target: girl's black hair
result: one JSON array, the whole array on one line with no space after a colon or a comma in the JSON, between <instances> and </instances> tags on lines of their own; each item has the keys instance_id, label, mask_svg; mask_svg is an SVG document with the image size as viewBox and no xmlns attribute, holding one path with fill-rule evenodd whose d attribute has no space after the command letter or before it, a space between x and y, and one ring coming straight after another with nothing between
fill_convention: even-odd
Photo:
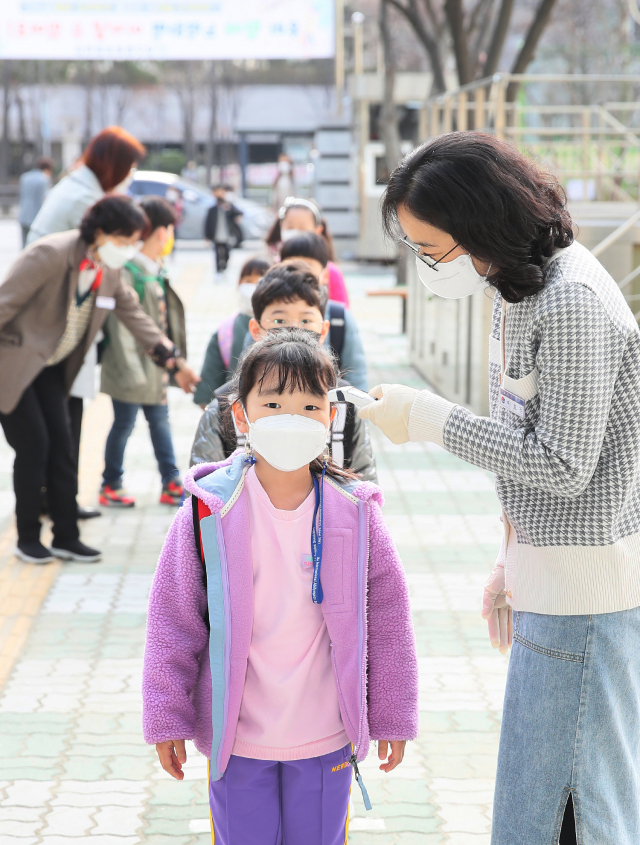
<instances>
[{"instance_id":1,"label":"girl's black hair","mask_svg":"<svg viewBox=\"0 0 640 845\"><path fill-rule=\"evenodd\" d=\"M240 272L240 280L251 276L255 274L263 276L269 269L270 263L264 259L255 257L245 262Z\"/></svg>"},{"instance_id":2,"label":"girl's black hair","mask_svg":"<svg viewBox=\"0 0 640 845\"><path fill-rule=\"evenodd\" d=\"M265 309L275 301L292 303L297 300L302 300L312 307L318 308L322 316L325 314L328 294L328 288L320 283L318 279L303 261L290 261L272 266L259 282L252 296L252 307L255 319L259 322Z\"/></svg>"},{"instance_id":3,"label":"girl's black hair","mask_svg":"<svg viewBox=\"0 0 640 845\"><path fill-rule=\"evenodd\" d=\"M100 230L106 234L119 235L126 237L132 236L136 231L140 232L143 239L150 234L150 225L148 217L141 207L130 197L125 195L108 195L99 200L86 211L79 228L82 240L89 245L95 244L97 230Z\"/></svg>"},{"instance_id":4,"label":"girl's black hair","mask_svg":"<svg viewBox=\"0 0 640 845\"><path fill-rule=\"evenodd\" d=\"M328 247L324 238L316 233L310 232L304 232L282 243L280 254L281 260L293 258L309 258L317 260L325 268L330 260Z\"/></svg>"},{"instance_id":5,"label":"girl's black hair","mask_svg":"<svg viewBox=\"0 0 640 845\"><path fill-rule=\"evenodd\" d=\"M540 292L545 284L544 263L557 249L568 247L574 240L571 217L567 209L564 190L555 177L508 144L492 136L477 132L457 132L434 138L409 153L391 174L382 202L383 227L389 235L397 235L398 207L402 206L415 217L447 233L474 257L492 265L488 280L507 302L514 303Z\"/></svg>"},{"instance_id":6,"label":"girl's black hair","mask_svg":"<svg viewBox=\"0 0 640 845\"><path fill-rule=\"evenodd\" d=\"M282 243L281 221L278 216L264 239L267 245L276 247ZM335 254L333 240L327 222L325 218L321 218L318 225L322 227L320 235L324 240L329 251L329 261L335 261ZM288 207L287 211L290 209L304 209L315 219L312 211L305 205L297 205L293 204Z\"/></svg>"},{"instance_id":7,"label":"girl's black hair","mask_svg":"<svg viewBox=\"0 0 640 845\"><path fill-rule=\"evenodd\" d=\"M324 396L331 389L337 386L339 377L337 359L330 348L318 343L312 334L302 329L279 329L247 348L239 361L230 385L230 396L245 407L248 395L257 384L260 391L264 383L274 384L279 393L302 391L318 396ZM350 470L340 467L329 457L326 473L335 478L350 480L356 479L357 475ZM323 459L317 458L310 465L311 472L322 473ZM225 414L227 425L233 425L230 414Z\"/></svg>"}]
</instances>

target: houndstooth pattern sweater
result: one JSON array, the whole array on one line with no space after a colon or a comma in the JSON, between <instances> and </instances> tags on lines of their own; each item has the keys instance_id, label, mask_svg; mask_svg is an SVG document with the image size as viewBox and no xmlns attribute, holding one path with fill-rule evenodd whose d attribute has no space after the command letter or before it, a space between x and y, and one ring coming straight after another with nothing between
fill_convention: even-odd
<instances>
[{"instance_id":1,"label":"houndstooth pattern sweater","mask_svg":"<svg viewBox=\"0 0 640 845\"><path fill-rule=\"evenodd\" d=\"M576 243L554 255L546 268L546 287L538 294L508 306L495 294L489 360L490 418L484 418L425 391L415 400L408 432L411 440L431 439L462 459L495 473L497 493L505 516L517 537L517 553L509 542L510 571L506 575L514 609L547 614L571 615L612 612L640 606L640 331L620 290L601 264L582 246ZM500 404L500 382L505 389L525 400L525 420Z\"/></svg>"}]
</instances>

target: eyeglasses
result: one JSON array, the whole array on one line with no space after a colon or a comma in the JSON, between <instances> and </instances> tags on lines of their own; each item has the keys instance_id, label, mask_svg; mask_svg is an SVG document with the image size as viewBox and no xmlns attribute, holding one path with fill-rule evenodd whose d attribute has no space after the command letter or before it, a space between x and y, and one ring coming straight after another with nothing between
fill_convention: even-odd
<instances>
[{"instance_id":1,"label":"eyeglasses","mask_svg":"<svg viewBox=\"0 0 640 845\"><path fill-rule=\"evenodd\" d=\"M434 261L428 256L421 253L420 248L407 239L406 235L402 238L398 239L398 243L402 244L408 248L425 264L432 269L438 271L438 265L461 244L457 244L438 260Z\"/></svg>"},{"instance_id":2,"label":"eyeglasses","mask_svg":"<svg viewBox=\"0 0 640 845\"><path fill-rule=\"evenodd\" d=\"M292 321L282 318L277 318L273 319L265 319L263 322L269 325L263 326L261 321L259 324L263 329L298 328L305 329L314 331L318 333L322 330L322 325L321 321L316 320L309 318L304 318L298 321Z\"/></svg>"}]
</instances>

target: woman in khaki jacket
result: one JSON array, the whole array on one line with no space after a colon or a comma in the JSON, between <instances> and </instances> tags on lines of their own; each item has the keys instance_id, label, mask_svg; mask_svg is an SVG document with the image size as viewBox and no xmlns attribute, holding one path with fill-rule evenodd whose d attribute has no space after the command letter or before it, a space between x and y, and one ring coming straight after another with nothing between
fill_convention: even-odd
<instances>
[{"instance_id":1,"label":"woman in khaki jacket","mask_svg":"<svg viewBox=\"0 0 640 845\"><path fill-rule=\"evenodd\" d=\"M121 279L121 268L137 251L139 241L149 223L144 213L126 196L107 196L88 209L79 229L43 237L27 248L14 263L0 287L0 422L10 445L15 450L14 479L18 541L16 553L23 560L45 563L56 557L70 560L91 561L100 559L100 551L88 547L79 540L76 499L77 483L66 397L95 336L111 312L123 322L157 365L173 373L177 384L188 393L199 379L183 359L179 349L143 311L135 294ZM50 512L53 523L53 543L50 551L40 541L40 490L45 485L48 491Z\"/></svg>"}]
</instances>

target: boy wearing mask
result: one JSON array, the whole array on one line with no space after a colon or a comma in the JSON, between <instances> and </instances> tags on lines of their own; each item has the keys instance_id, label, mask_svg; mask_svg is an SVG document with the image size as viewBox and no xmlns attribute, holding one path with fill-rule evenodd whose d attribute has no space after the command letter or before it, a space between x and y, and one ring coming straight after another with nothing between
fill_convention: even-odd
<instances>
[{"instance_id":1,"label":"boy wearing mask","mask_svg":"<svg viewBox=\"0 0 640 845\"><path fill-rule=\"evenodd\" d=\"M331 323L324 317L327 307L327 289L302 261L290 261L272 267L259 282L252 298L253 316L249 322L249 331L254 342L279 328L299 327L317 335L319 343L326 343ZM368 431L353 405L339 402L332 427L329 448L331 456L337 464L358 474L361 480L377 482L376 467ZM231 386L227 383L216 390L214 398L206 408L198 427L192 448L191 464L220 461L230 456L235 450L244 446L244 437L234 426L227 399ZM345 386L351 383L341 378L340 385Z\"/></svg>"},{"instance_id":2,"label":"boy wearing mask","mask_svg":"<svg viewBox=\"0 0 640 845\"><path fill-rule=\"evenodd\" d=\"M114 422L106 442L103 482L99 497L99 504L106 507L133 507L136 501L123 490L123 459L126 446L141 407L146 418L162 482L160 503L174 505L181 504L184 490L176 463L169 420L166 389L170 382L168 374L156 366L142 351L128 330L110 315L105 331L107 337L102 362L101 391L113 397ZM170 285L163 263L173 248L176 216L172 207L164 198L149 196L138 203L149 219L151 230L138 254L123 267L123 278L135 291L144 310L165 333L186 353L186 337L184 311L181 301Z\"/></svg>"},{"instance_id":3,"label":"boy wearing mask","mask_svg":"<svg viewBox=\"0 0 640 845\"><path fill-rule=\"evenodd\" d=\"M253 315L251 300L257 284L269 269L269 262L259 258L251 258L242 267L238 284L238 310L223 320L211 338L207 347L201 374L201 380L197 386L194 396L194 402L204 408L213 399L215 391L229 381L243 350L250 320Z\"/></svg>"}]
</instances>

